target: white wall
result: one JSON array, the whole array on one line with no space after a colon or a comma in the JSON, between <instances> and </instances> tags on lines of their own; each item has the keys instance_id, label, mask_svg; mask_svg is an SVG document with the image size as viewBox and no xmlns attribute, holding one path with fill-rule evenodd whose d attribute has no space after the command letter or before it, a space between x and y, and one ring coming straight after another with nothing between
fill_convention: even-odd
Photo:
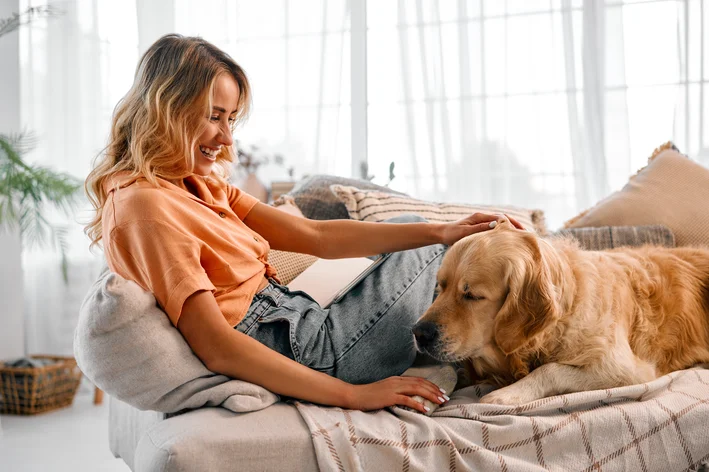
<instances>
[{"instance_id":1,"label":"white wall","mask_svg":"<svg viewBox=\"0 0 709 472\"><path fill-rule=\"evenodd\" d=\"M0 360L22 356L24 352L23 293L20 238L18 234L0 230ZM0 78L0 133L20 132L20 115L19 98L20 94L19 65L19 35L16 31L0 38L0 63L3 69ZM7 18L13 13L19 11L19 0L0 0L0 18Z\"/></svg>"}]
</instances>

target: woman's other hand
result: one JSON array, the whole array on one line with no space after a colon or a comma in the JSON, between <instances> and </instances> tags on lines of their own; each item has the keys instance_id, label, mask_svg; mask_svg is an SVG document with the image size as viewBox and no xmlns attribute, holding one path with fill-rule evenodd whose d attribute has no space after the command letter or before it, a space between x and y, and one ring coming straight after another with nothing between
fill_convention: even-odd
<instances>
[{"instance_id":1,"label":"woman's other hand","mask_svg":"<svg viewBox=\"0 0 709 472\"><path fill-rule=\"evenodd\" d=\"M525 230L524 226L515 219L505 214L475 213L465 218L454 222L444 224L444 228L442 232L442 244L451 245L464 237L494 228L495 225L491 226L491 222L496 222L502 219L506 219L510 221L514 227L521 230Z\"/></svg>"},{"instance_id":2,"label":"woman's other hand","mask_svg":"<svg viewBox=\"0 0 709 472\"><path fill-rule=\"evenodd\" d=\"M396 405L409 407L424 414L428 411L425 406L412 398L412 396L418 395L436 404L443 404L448 399L438 386L427 380L419 377L399 376L394 376L374 383L361 385L352 385L347 403L343 407L365 411L374 410Z\"/></svg>"}]
</instances>

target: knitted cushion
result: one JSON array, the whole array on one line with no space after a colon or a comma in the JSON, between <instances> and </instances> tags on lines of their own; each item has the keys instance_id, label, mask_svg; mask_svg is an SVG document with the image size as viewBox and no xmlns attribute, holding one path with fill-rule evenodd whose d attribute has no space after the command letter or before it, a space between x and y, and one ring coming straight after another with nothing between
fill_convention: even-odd
<instances>
[{"instance_id":1,"label":"knitted cushion","mask_svg":"<svg viewBox=\"0 0 709 472\"><path fill-rule=\"evenodd\" d=\"M591 227L564 229L557 231L553 235L570 235L578 241L583 249L590 250L602 250L625 246L641 246L647 244L669 247L675 247L674 235L670 229L661 225L650 225L648 226L639 226Z\"/></svg>"},{"instance_id":2,"label":"knitted cushion","mask_svg":"<svg viewBox=\"0 0 709 472\"><path fill-rule=\"evenodd\" d=\"M318 259L316 256L291 252L276 250L270 250L268 256L269 263L276 269L278 278L282 284L286 285L311 265ZM274 202L273 205L280 210L299 217L305 217L296 204L292 196L284 195Z\"/></svg>"},{"instance_id":3,"label":"knitted cushion","mask_svg":"<svg viewBox=\"0 0 709 472\"><path fill-rule=\"evenodd\" d=\"M286 285L316 261L319 259L315 256L285 251L271 250L268 256L268 261L277 270L277 277L283 285Z\"/></svg>"}]
</instances>

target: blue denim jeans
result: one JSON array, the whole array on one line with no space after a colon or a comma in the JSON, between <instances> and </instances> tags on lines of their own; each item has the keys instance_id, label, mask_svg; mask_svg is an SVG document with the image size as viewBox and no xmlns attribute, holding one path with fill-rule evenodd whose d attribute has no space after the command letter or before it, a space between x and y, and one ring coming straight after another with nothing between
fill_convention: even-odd
<instances>
[{"instance_id":1,"label":"blue denim jeans","mask_svg":"<svg viewBox=\"0 0 709 472\"><path fill-rule=\"evenodd\" d=\"M447 245L432 245L394 253L339 301L324 309L304 292L293 291L273 281L256 294L245 317L235 328L299 363L354 384L370 383L394 375L399 375L411 366L416 356L412 332L413 325L433 302L436 274ZM388 220L395 223L420 222L425 220L412 214Z\"/></svg>"}]
</instances>

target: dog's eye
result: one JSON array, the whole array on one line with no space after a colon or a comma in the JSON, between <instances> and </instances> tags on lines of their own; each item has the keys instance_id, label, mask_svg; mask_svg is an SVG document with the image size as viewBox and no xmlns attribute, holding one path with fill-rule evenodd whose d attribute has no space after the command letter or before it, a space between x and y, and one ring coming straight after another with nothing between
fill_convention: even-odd
<instances>
[{"instance_id":1,"label":"dog's eye","mask_svg":"<svg viewBox=\"0 0 709 472\"><path fill-rule=\"evenodd\" d=\"M474 301L476 301L484 299L484 297L475 295L471 293L467 292L466 291L463 295L463 298L467 300Z\"/></svg>"}]
</instances>

